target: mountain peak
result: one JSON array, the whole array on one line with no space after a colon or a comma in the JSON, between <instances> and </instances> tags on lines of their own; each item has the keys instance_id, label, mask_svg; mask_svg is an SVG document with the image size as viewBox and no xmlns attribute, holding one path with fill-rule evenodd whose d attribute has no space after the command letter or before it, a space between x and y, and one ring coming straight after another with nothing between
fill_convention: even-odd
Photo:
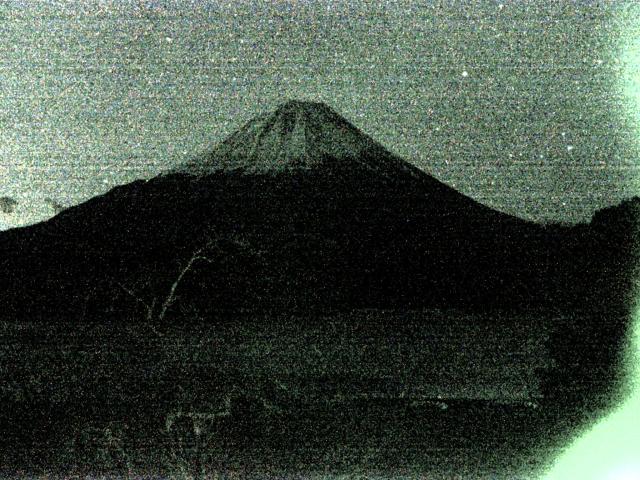
<instances>
[{"instance_id":1,"label":"mountain peak","mask_svg":"<svg viewBox=\"0 0 640 480\"><path fill-rule=\"evenodd\" d=\"M326 103L320 102L291 99L278 105L272 114L286 117L297 116L301 121L312 123L337 123L355 129L355 127Z\"/></svg>"},{"instance_id":2,"label":"mountain peak","mask_svg":"<svg viewBox=\"0 0 640 480\"><path fill-rule=\"evenodd\" d=\"M325 103L299 100L287 100L271 112L255 117L217 146L205 156L195 159L178 169L178 172L200 175L204 175L218 171L240 171L259 174L316 169L327 162L356 163L361 167L366 165L361 161L363 157L388 157L392 155ZM371 168L378 170L380 166L370 165Z\"/></svg>"}]
</instances>

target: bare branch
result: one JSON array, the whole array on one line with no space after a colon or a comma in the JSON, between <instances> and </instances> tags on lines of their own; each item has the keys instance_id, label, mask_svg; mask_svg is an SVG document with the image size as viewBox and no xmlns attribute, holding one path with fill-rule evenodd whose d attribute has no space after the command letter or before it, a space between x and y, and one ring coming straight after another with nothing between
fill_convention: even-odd
<instances>
[{"instance_id":1,"label":"bare branch","mask_svg":"<svg viewBox=\"0 0 640 480\"><path fill-rule=\"evenodd\" d=\"M203 247L196 249L188 260L184 267L180 269L157 313L157 297L154 297L150 303L139 296L131 289L122 283L114 280L110 280L137 302L145 308L146 312L145 316L151 330L158 336L163 336L163 334L156 330L152 323L156 320L163 321L170 307L177 301L178 297L176 293L185 276L192 270L197 262L214 263L214 261L203 253L213 247L217 242L210 239Z\"/></svg>"},{"instance_id":2,"label":"bare branch","mask_svg":"<svg viewBox=\"0 0 640 480\"><path fill-rule=\"evenodd\" d=\"M137 296L134 292L119 282L116 282L121 288L133 298L144 306L146 310L146 318L148 326L155 335L159 337L163 337L164 335L156 329L153 323L153 316L155 311L155 307L157 303L157 299L154 297L150 305L142 299Z\"/></svg>"},{"instance_id":3,"label":"bare branch","mask_svg":"<svg viewBox=\"0 0 640 480\"><path fill-rule=\"evenodd\" d=\"M136 295L132 290L128 288L123 284L119 282L115 282L123 291L131 296L131 297L144 306L147 312L147 319L149 319L153 316L153 312L156 301L154 297L154 299L151 305L150 305L145 301L141 298Z\"/></svg>"},{"instance_id":4,"label":"bare branch","mask_svg":"<svg viewBox=\"0 0 640 480\"><path fill-rule=\"evenodd\" d=\"M168 310L176 300L176 291L185 276L193 267L195 263L200 261L209 263L213 263L213 261L207 257L203 256L204 247L195 251L190 258L185 267L181 269L178 275L172 284L170 289L162 305L158 318L159 320L163 320ZM208 242L207 247L212 243Z\"/></svg>"},{"instance_id":5,"label":"bare branch","mask_svg":"<svg viewBox=\"0 0 640 480\"><path fill-rule=\"evenodd\" d=\"M155 311L155 307L157 303L157 299L158 298L154 297L151 304L148 309L147 312L147 319L148 321L152 321L153 319L153 314Z\"/></svg>"}]
</instances>

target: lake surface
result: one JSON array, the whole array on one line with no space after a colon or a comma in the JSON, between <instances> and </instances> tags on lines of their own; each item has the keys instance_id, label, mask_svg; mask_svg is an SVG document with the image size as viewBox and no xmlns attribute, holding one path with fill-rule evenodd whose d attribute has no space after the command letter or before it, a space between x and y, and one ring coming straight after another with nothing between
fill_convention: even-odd
<instances>
[{"instance_id":1,"label":"lake surface","mask_svg":"<svg viewBox=\"0 0 640 480\"><path fill-rule=\"evenodd\" d=\"M548 339L560 318L534 315L518 317L504 313L477 315L438 311L416 312L360 311L327 315L239 315L210 323L152 328L142 324L4 324L0 331L4 441L2 463L8 469L21 467L35 474L43 468L89 473L113 471L115 476L132 467L137 473L168 474L203 466L231 477L340 478L344 475L366 475L370 478L486 478L529 478L553 457L589 413L546 402L541 387L540 372L553 366ZM163 430L168 414L221 414L204 426L201 435L184 430L179 438Z\"/></svg>"}]
</instances>

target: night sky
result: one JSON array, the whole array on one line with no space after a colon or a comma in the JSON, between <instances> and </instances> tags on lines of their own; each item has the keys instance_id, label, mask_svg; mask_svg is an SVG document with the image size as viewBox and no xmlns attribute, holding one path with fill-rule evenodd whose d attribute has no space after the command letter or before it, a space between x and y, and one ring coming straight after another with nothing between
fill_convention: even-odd
<instances>
[{"instance_id":1,"label":"night sky","mask_svg":"<svg viewBox=\"0 0 640 480\"><path fill-rule=\"evenodd\" d=\"M93 0L89 1L37 1L4 0L0 7L0 195L20 202L11 213L0 212L0 229L53 215L55 204L71 205L140 177L149 178L219 142L257 113L269 110L290 97L324 101L391 150L469 196L501 210L534 220L571 222L588 220L595 210L640 192L636 179L640 114L640 8L635 1L450 1L444 2L302 1L242 2Z\"/></svg>"}]
</instances>

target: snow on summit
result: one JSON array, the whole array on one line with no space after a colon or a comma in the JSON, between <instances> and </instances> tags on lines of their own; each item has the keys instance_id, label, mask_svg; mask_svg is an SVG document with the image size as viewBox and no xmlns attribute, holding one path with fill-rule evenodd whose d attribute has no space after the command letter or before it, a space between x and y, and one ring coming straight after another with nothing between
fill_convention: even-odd
<instances>
[{"instance_id":1,"label":"snow on summit","mask_svg":"<svg viewBox=\"0 0 640 480\"><path fill-rule=\"evenodd\" d=\"M272 112L255 117L217 146L207 155L186 164L178 171L192 174L201 175L218 171L240 170L247 173L264 174L318 168L326 162L350 162L376 170L388 170L392 155L380 145L358 129L324 103L292 100L282 104ZM362 160L364 156L379 159L364 166ZM392 162L397 169L397 159Z\"/></svg>"}]
</instances>

